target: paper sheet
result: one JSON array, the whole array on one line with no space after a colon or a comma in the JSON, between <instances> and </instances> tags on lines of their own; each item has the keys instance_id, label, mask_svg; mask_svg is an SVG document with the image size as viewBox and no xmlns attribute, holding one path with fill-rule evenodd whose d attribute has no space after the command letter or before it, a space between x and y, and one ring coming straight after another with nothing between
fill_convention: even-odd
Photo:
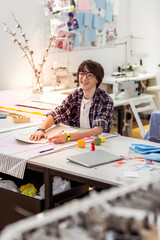
<instances>
[{"instance_id":1,"label":"paper sheet","mask_svg":"<svg viewBox=\"0 0 160 240\"><path fill-rule=\"evenodd\" d=\"M77 19L79 24L79 28L75 30L77 31L75 32L80 32L84 31L85 28L84 23L84 12L77 12Z\"/></svg>"},{"instance_id":2,"label":"paper sheet","mask_svg":"<svg viewBox=\"0 0 160 240\"><path fill-rule=\"evenodd\" d=\"M36 122L38 121L34 122L26 123L15 124L12 124L12 126L10 126L6 127L8 126L4 127L2 125L2 128L0 128L0 134L7 132L14 131L20 129L28 128L30 127L37 126L37 124L39 125L43 122L41 121ZM5 118L4 120L6 120ZM9 125L11 125L10 123ZM2 121L1 122L2 124Z\"/></svg>"},{"instance_id":3,"label":"paper sheet","mask_svg":"<svg viewBox=\"0 0 160 240\"><path fill-rule=\"evenodd\" d=\"M90 0L79 0L79 5L78 3L79 10L83 10L87 11L90 10Z\"/></svg>"},{"instance_id":4,"label":"paper sheet","mask_svg":"<svg viewBox=\"0 0 160 240\"><path fill-rule=\"evenodd\" d=\"M106 5L106 0L96 0L96 8L103 9L105 9Z\"/></svg>"},{"instance_id":5,"label":"paper sheet","mask_svg":"<svg viewBox=\"0 0 160 240\"><path fill-rule=\"evenodd\" d=\"M103 30L104 22L104 18L100 17L101 16L94 15L93 27L100 30Z\"/></svg>"},{"instance_id":6,"label":"paper sheet","mask_svg":"<svg viewBox=\"0 0 160 240\"><path fill-rule=\"evenodd\" d=\"M96 29L86 29L84 33L84 42L95 42L96 40Z\"/></svg>"},{"instance_id":7,"label":"paper sheet","mask_svg":"<svg viewBox=\"0 0 160 240\"><path fill-rule=\"evenodd\" d=\"M58 134L62 131L64 130L64 132L78 132L79 130L75 128L70 127L68 126L58 125L56 126L55 126L47 131L46 132L47 136L50 137ZM32 133L28 133L28 134L21 135L17 135L15 138L20 141L27 142L25 143L40 144L44 144L48 141L46 140L48 139L42 138L38 141L32 141L29 139L31 134Z\"/></svg>"},{"instance_id":8,"label":"paper sheet","mask_svg":"<svg viewBox=\"0 0 160 240\"><path fill-rule=\"evenodd\" d=\"M52 92L47 92L49 93L44 93L40 98L32 100L34 102L39 102L51 104L58 105L60 105L62 102L67 96L67 94L63 94Z\"/></svg>"},{"instance_id":9,"label":"paper sheet","mask_svg":"<svg viewBox=\"0 0 160 240\"><path fill-rule=\"evenodd\" d=\"M93 24L93 19L94 15L91 13L90 12L86 12L84 16L84 25L87 26L91 26L92 28Z\"/></svg>"},{"instance_id":10,"label":"paper sheet","mask_svg":"<svg viewBox=\"0 0 160 240\"><path fill-rule=\"evenodd\" d=\"M80 44L79 37L76 33L74 45L74 48L79 46Z\"/></svg>"},{"instance_id":11,"label":"paper sheet","mask_svg":"<svg viewBox=\"0 0 160 240\"><path fill-rule=\"evenodd\" d=\"M108 4L107 2L106 7L105 20L111 22L113 21L112 16L113 18L113 4L109 3Z\"/></svg>"}]
</instances>

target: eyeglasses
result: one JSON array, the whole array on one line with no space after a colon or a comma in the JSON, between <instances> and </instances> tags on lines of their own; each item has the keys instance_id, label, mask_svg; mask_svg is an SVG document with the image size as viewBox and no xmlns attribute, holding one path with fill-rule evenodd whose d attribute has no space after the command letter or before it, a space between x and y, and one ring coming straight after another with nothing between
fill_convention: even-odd
<instances>
[{"instance_id":1,"label":"eyeglasses","mask_svg":"<svg viewBox=\"0 0 160 240\"><path fill-rule=\"evenodd\" d=\"M95 75L89 72L79 72L79 77L82 78L85 76L88 78L86 79L90 79L89 80L94 78L95 76Z\"/></svg>"}]
</instances>

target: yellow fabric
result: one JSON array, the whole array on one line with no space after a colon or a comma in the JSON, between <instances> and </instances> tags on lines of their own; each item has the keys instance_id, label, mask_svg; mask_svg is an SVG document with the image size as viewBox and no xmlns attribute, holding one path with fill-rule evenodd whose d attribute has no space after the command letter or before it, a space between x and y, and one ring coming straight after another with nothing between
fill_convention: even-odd
<instances>
[{"instance_id":1,"label":"yellow fabric","mask_svg":"<svg viewBox=\"0 0 160 240\"><path fill-rule=\"evenodd\" d=\"M37 189L33 186L35 185L29 183L24 185L23 184L20 188L20 190L21 194L24 190L28 189L32 189L31 188L36 192L37 192Z\"/></svg>"},{"instance_id":2,"label":"yellow fabric","mask_svg":"<svg viewBox=\"0 0 160 240\"><path fill-rule=\"evenodd\" d=\"M27 188L29 189L25 189L22 193L21 191L21 194L31 197L33 197L37 194L36 193L35 189L31 188Z\"/></svg>"}]
</instances>

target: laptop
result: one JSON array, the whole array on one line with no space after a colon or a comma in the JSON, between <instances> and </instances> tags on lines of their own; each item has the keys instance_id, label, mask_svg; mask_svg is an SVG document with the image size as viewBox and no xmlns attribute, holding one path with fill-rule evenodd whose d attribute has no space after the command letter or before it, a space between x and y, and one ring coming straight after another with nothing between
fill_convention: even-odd
<instances>
[{"instance_id":1,"label":"laptop","mask_svg":"<svg viewBox=\"0 0 160 240\"><path fill-rule=\"evenodd\" d=\"M109 162L114 162L114 161L122 159L122 157L111 153L103 150L97 150L93 151L87 152L80 154L78 154L67 157L67 160L89 168L104 164L111 163Z\"/></svg>"}]
</instances>

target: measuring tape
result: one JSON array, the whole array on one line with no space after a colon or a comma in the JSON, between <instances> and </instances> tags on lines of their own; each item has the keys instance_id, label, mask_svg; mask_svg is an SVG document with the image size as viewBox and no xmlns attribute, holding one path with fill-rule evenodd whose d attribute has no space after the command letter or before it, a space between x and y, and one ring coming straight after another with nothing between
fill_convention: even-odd
<instances>
[{"instance_id":1,"label":"measuring tape","mask_svg":"<svg viewBox=\"0 0 160 240\"><path fill-rule=\"evenodd\" d=\"M17 111L21 112L28 113L32 114L45 116L47 114L45 114L38 112L33 112L22 110L17 109L13 108L9 108L1 106L0 107L0 108L8 110ZM18 114L16 115L21 116L23 115L18 115ZM10 115L15 115L13 114L12 114Z\"/></svg>"}]
</instances>

